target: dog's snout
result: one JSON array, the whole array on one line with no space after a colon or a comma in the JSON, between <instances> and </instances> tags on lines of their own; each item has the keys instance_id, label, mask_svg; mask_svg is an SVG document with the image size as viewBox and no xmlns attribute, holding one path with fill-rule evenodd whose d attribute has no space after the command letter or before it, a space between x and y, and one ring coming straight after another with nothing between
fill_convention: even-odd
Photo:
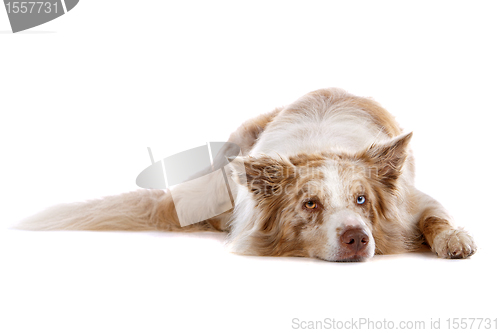
<instances>
[{"instance_id":1,"label":"dog's snout","mask_svg":"<svg viewBox=\"0 0 500 333\"><path fill-rule=\"evenodd\" d=\"M355 255L363 251L367 246L369 242L369 237L367 233L363 229L359 227L347 227L340 236L340 242L343 248L349 252L350 254Z\"/></svg>"}]
</instances>

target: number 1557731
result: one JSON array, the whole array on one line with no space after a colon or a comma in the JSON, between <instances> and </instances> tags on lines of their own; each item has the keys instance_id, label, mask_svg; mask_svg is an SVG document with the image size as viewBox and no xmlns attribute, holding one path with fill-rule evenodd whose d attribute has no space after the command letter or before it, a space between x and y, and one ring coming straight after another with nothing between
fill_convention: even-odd
<instances>
[{"instance_id":1,"label":"number 1557731","mask_svg":"<svg viewBox=\"0 0 500 333\"><path fill-rule=\"evenodd\" d=\"M52 2L6 2L6 6L8 14L12 13L16 14L21 13L21 14L52 13L58 13L58 2L50 3Z\"/></svg>"}]
</instances>

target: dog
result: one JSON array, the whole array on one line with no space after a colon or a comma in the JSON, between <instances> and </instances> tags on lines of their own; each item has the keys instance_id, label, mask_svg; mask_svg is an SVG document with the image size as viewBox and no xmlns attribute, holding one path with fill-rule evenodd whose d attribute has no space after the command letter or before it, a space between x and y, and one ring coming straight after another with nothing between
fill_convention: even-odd
<instances>
[{"instance_id":1,"label":"dog","mask_svg":"<svg viewBox=\"0 0 500 333\"><path fill-rule=\"evenodd\" d=\"M435 200L414 187L414 159L409 144L413 133L404 133L391 114L372 99L355 96L337 88L315 90L289 105L246 121L230 137L228 142L238 145L242 156L236 157L229 171L234 197L234 208L207 220L181 227L175 208L196 213L200 208L211 209L203 198L213 197L221 189L216 186L204 186L202 199L191 199L188 193L179 192L181 198L174 203L171 191L153 190L141 190L82 203L66 204L56 206L23 221L18 228L34 230L157 230L190 232L197 231L219 231L228 233L227 243L233 252L244 255L312 257L328 261L364 261L378 254L393 254L430 249L442 258L466 258L474 254L477 248L472 237L465 230L455 227L450 214ZM225 155L223 150L214 160L214 164L220 164Z\"/></svg>"}]
</instances>

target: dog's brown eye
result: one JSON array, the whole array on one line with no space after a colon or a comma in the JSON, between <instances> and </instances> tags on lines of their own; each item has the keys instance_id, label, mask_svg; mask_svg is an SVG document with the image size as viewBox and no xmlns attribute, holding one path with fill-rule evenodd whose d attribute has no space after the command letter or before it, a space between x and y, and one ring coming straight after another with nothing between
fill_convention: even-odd
<instances>
[{"instance_id":1,"label":"dog's brown eye","mask_svg":"<svg viewBox=\"0 0 500 333\"><path fill-rule=\"evenodd\" d=\"M304 203L304 207L308 209L316 209L318 206L316 202L312 201L308 201Z\"/></svg>"}]
</instances>

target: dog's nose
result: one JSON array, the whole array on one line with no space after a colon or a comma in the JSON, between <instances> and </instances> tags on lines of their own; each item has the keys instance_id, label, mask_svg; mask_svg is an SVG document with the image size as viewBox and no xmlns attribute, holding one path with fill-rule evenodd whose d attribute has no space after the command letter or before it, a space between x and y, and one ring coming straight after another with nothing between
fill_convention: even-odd
<instances>
[{"instance_id":1,"label":"dog's nose","mask_svg":"<svg viewBox=\"0 0 500 333\"><path fill-rule=\"evenodd\" d=\"M351 254L354 255L364 250L367 246L369 242L369 237L367 233L363 229L359 227L347 227L340 236L341 246Z\"/></svg>"}]
</instances>

